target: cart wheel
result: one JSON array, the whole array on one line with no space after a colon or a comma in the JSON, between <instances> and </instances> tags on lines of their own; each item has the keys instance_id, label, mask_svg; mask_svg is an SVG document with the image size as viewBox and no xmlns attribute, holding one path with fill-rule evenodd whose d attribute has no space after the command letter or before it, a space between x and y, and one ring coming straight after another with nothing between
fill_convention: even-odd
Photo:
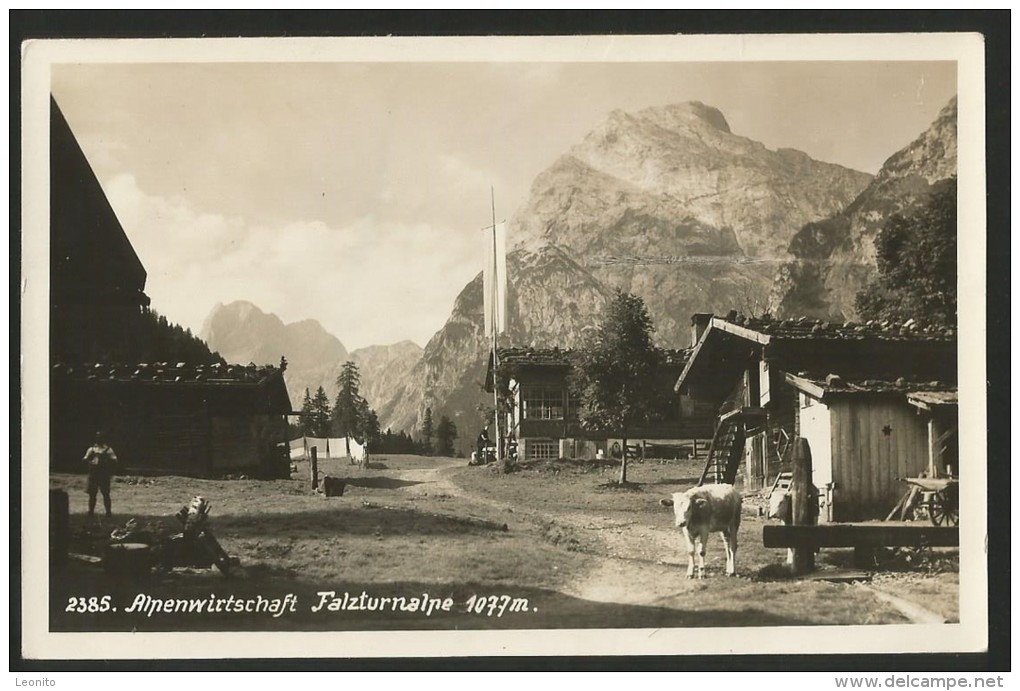
<instances>
[{"instance_id":1,"label":"cart wheel","mask_svg":"<svg viewBox=\"0 0 1020 691\"><path fill-rule=\"evenodd\" d=\"M958 525L958 506L940 493L933 496L930 505L930 514L931 522L938 527L944 524L948 526L954 526Z\"/></svg>"}]
</instances>

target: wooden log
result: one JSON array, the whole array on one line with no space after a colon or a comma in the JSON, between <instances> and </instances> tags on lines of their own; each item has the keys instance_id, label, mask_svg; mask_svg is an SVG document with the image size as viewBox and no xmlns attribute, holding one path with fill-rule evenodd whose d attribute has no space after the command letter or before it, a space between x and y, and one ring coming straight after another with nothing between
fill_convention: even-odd
<instances>
[{"instance_id":1,"label":"wooden log","mask_svg":"<svg viewBox=\"0 0 1020 691\"><path fill-rule=\"evenodd\" d=\"M798 437L795 441L793 453L793 471L792 496L793 526L806 526L815 524L817 515L811 504L813 497L811 490L812 474L812 463L810 447L806 438ZM794 547L793 552L792 568L795 574L802 574L815 570L814 549L802 547Z\"/></svg>"},{"instance_id":2,"label":"wooden log","mask_svg":"<svg viewBox=\"0 0 1020 691\"><path fill-rule=\"evenodd\" d=\"M803 526L763 525L763 546L767 548L783 548L790 547L814 549L825 547L837 548L864 547L915 547L919 546L942 547L959 547L959 527L938 527L924 523L912 523L908 524L884 522L875 522L864 524L837 523Z\"/></svg>"},{"instance_id":3,"label":"wooden log","mask_svg":"<svg viewBox=\"0 0 1020 691\"><path fill-rule=\"evenodd\" d=\"M310 479L312 490L316 491L318 487L317 453L317 446L312 446L310 450Z\"/></svg>"},{"instance_id":4,"label":"wooden log","mask_svg":"<svg viewBox=\"0 0 1020 691\"><path fill-rule=\"evenodd\" d=\"M67 559L70 541L69 495L64 489L51 489L49 497L49 538L50 558L52 563L59 564Z\"/></svg>"}]
</instances>

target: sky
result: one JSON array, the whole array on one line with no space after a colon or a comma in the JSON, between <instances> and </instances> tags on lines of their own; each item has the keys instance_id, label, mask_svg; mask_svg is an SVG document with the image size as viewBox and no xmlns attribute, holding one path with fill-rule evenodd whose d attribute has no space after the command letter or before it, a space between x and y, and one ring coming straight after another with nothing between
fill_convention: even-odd
<instances>
[{"instance_id":1,"label":"sky","mask_svg":"<svg viewBox=\"0 0 1020 691\"><path fill-rule=\"evenodd\" d=\"M924 131L956 91L956 66L953 62L583 63L449 63L260 63L62 64L52 67L52 91L148 273L147 291L156 310L197 333L215 304L245 299L289 322L315 318L350 349L410 339L422 346L444 325L458 293L482 268L481 228L491 222L494 193L497 220L508 219L525 203L533 179L616 109L631 111L695 99L722 110L733 132L775 147L799 148L814 158L875 174L888 157Z\"/></svg>"}]
</instances>

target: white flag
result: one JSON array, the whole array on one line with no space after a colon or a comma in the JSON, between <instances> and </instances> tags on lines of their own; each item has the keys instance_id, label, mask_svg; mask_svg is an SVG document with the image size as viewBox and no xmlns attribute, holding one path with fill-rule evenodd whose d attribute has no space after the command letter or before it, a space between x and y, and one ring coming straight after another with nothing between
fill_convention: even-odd
<instances>
[{"instance_id":1,"label":"white flag","mask_svg":"<svg viewBox=\"0 0 1020 691\"><path fill-rule=\"evenodd\" d=\"M506 305L507 283L506 258L506 223L502 222L483 233L485 240L483 283L485 334L493 334L493 323L497 333L504 333L506 326Z\"/></svg>"}]
</instances>

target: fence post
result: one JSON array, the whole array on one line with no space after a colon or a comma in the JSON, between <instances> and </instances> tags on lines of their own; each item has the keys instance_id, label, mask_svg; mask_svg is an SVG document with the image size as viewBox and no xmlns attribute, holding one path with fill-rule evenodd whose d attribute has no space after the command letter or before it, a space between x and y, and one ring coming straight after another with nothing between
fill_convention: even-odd
<instances>
[{"instance_id":1,"label":"fence post","mask_svg":"<svg viewBox=\"0 0 1020 691\"><path fill-rule=\"evenodd\" d=\"M312 490L315 491L318 486L317 457L317 447L313 445L310 449L310 479Z\"/></svg>"},{"instance_id":2,"label":"fence post","mask_svg":"<svg viewBox=\"0 0 1020 691\"><path fill-rule=\"evenodd\" d=\"M810 447L807 439L797 437L793 451L792 510L793 525L814 525L816 515L811 504L813 495L811 491L812 473L812 463ZM792 567L795 574L801 574L813 571L815 567L813 547L795 547L793 551L793 560Z\"/></svg>"}]
</instances>

